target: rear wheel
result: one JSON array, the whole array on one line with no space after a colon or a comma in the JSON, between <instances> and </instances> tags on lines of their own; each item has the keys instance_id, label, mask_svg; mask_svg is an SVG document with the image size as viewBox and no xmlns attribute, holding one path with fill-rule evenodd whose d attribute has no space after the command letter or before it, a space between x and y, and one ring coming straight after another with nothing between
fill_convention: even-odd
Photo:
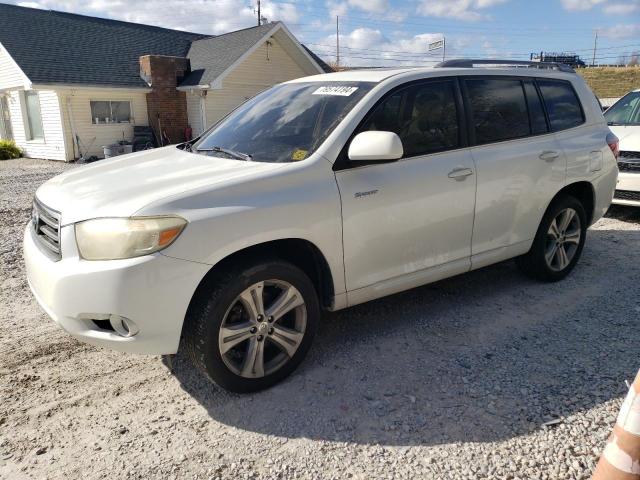
<instances>
[{"instance_id":1,"label":"rear wheel","mask_svg":"<svg viewBox=\"0 0 640 480\"><path fill-rule=\"evenodd\" d=\"M545 281L557 281L563 279L574 268L580 257L586 237L586 216L583 206L576 198L569 196L561 196L553 202L545 214L542 220L530 251L516 260L519 267L527 274L537 279Z\"/></svg>"},{"instance_id":2,"label":"rear wheel","mask_svg":"<svg viewBox=\"0 0 640 480\"><path fill-rule=\"evenodd\" d=\"M250 392L270 387L290 374L304 358L311 344L319 318L319 304L313 285L305 273L293 265L286 262L275 260L248 267L236 269L211 279L200 292L185 321L184 338L186 349L195 365L199 368L213 381L228 390L239 392Z\"/></svg>"}]
</instances>

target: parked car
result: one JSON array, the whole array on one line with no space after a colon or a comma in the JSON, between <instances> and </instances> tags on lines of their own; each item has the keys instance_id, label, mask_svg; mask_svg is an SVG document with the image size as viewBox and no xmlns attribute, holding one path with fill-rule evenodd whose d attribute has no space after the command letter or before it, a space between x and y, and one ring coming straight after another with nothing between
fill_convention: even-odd
<instances>
[{"instance_id":1,"label":"parked car","mask_svg":"<svg viewBox=\"0 0 640 480\"><path fill-rule=\"evenodd\" d=\"M210 379L228 390L244 392L267 388L290 374L308 352L323 309L334 311L515 257L524 272L543 281L559 281L573 269L581 255L588 226L600 218L610 205L617 177L616 158L617 140L608 127L595 97L578 75L536 64L536 68L432 68L341 72L298 79L274 87L246 102L195 141L119 157L66 172L45 183L36 192L32 220L24 233L24 254L30 287L45 311L74 337L88 343L134 353L173 354L181 347Z\"/></svg>"},{"instance_id":2,"label":"parked car","mask_svg":"<svg viewBox=\"0 0 640 480\"><path fill-rule=\"evenodd\" d=\"M618 165L619 170L618 183L614 194L613 203L623 205L640 206L640 88L627 94L619 100L606 111L604 115L611 130L620 139Z\"/></svg>"}]
</instances>

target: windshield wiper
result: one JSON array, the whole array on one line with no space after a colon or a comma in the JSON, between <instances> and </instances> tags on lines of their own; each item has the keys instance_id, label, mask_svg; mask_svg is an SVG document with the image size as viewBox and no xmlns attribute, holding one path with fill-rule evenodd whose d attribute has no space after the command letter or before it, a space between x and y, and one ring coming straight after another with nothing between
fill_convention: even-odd
<instances>
[{"instance_id":1,"label":"windshield wiper","mask_svg":"<svg viewBox=\"0 0 640 480\"><path fill-rule=\"evenodd\" d=\"M182 150L189 151L189 152L193 151L193 146L200 137L197 137L193 139L182 143L177 145L177 149L178 148Z\"/></svg>"},{"instance_id":2,"label":"windshield wiper","mask_svg":"<svg viewBox=\"0 0 640 480\"><path fill-rule=\"evenodd\" d=\"M252 161L252 155L248 154L229 149L224 148L219 146L213 146L215 147L208 148L196 149L196 152L217 152L226 154L238 159L246 161Z\"/></svg>"},{"instance_id":3,"label":"windshield wiper","mask_svg":"<svg viewBox=\"0 0 640 480\"><path fill-rule=\"evenodd\" d=\"M615 122L607 122L607 125L610 126L623 126L626 124Z\"/></svg>"}]
</instances>

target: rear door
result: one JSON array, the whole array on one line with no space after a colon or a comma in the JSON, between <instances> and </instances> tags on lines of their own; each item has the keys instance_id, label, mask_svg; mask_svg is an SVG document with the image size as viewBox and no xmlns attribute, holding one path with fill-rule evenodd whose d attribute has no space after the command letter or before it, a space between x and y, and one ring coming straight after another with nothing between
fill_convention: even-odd
<instances>
[{"instance_id":1,"label":"rear door","mask_svg":"<svg viewBox=\"0 0 640 480\"><path fill-rule=\"evenodd\" d=\"M544 78L537 81L549 119L550 127L553 132L567 159L567 183L577 180L591 179L601 174L603 163L603 150L607 149L604 139L608 130L603 124L584 125L587 120L580 100L571 83L566 80Z\"/></svg>"},{"instance_id":2,"label":"rear door","mask_svg":"<svg viewBox=\"0 0 640 480\"><path fill-rule=\"evenodd\" d=\"M566 167L564 155L554 136L550 131L535 81L529 78L489 76L485 77L468 77L462 80L472 145L471 152L477 168L477 191L472 246L472 263L475 268L525 252L536 232L540 221L549 201L564 184Z\"/></svg>"},{"instance_id":3,"label":"rear door","mask_svg":"<svg viewBox=\"0 0 640 480\"><path fill-rule=\"evenodd\" d=\"M342 199L345 273L348 291L353 291L393 279L382 287L375 287L372 297L405 289L412 278L418 285L428 278L427 270L440 265L453 263L459 268L455 273L468 270L475 197L475 170L460 123L463 118L458 84L455 80L439 79L401 87L391 92L374 107L354 134L367 130L394 131L403 141L404 157L398 161L386 163L376 162L367 165L347 161L335 172ZM358 302L368 298L349 295Z\"/></svg>"}]
</instances>

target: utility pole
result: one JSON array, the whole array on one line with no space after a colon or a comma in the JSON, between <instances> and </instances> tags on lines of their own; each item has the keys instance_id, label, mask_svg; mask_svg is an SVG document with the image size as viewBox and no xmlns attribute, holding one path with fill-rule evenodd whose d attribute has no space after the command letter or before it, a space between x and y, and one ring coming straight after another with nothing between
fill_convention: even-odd
<instances>
[{"instance_id":1,"label":"utility pole","mask_svg":"<svg viewBox=\"0 0 640 480\"><path fill-rule=\"evenodd\" d=\"M258 22L258 26L261 26L261 1L259 0L257 0L257 8Z\"/></svg>"},{"instance_id":2,"label":"utility pole","mask_svg":"<svg viewBox=\"0 0 640 480\"><path fill-rule=\"evenodd\" d=\"M340 66L340 61L339 40L339 17L340 16L336 15L336 66L338 70Z\"/></svg>"},{"instance_id":3,"label":"utility pole","mask_svg":"<svg viewBox=\"0 0 640 480\"><path fill-rule=\"evenodd\" d=\"M443 63L445 61L446 47L446 39L444 35L443 36L443 55L442 59Z\"/></svg>"},{"instance_id":4,"label":"utility pole","mask_svg":"<svg viewBox=\"0 0 640 480\"><path fill-rule=\"evenodd\" d=\"M594 44L593 51L593 55L591 67L595 66L596 53L597 49L598 32L599 31L595 30Z\"/></svg>"}]
</instances>

